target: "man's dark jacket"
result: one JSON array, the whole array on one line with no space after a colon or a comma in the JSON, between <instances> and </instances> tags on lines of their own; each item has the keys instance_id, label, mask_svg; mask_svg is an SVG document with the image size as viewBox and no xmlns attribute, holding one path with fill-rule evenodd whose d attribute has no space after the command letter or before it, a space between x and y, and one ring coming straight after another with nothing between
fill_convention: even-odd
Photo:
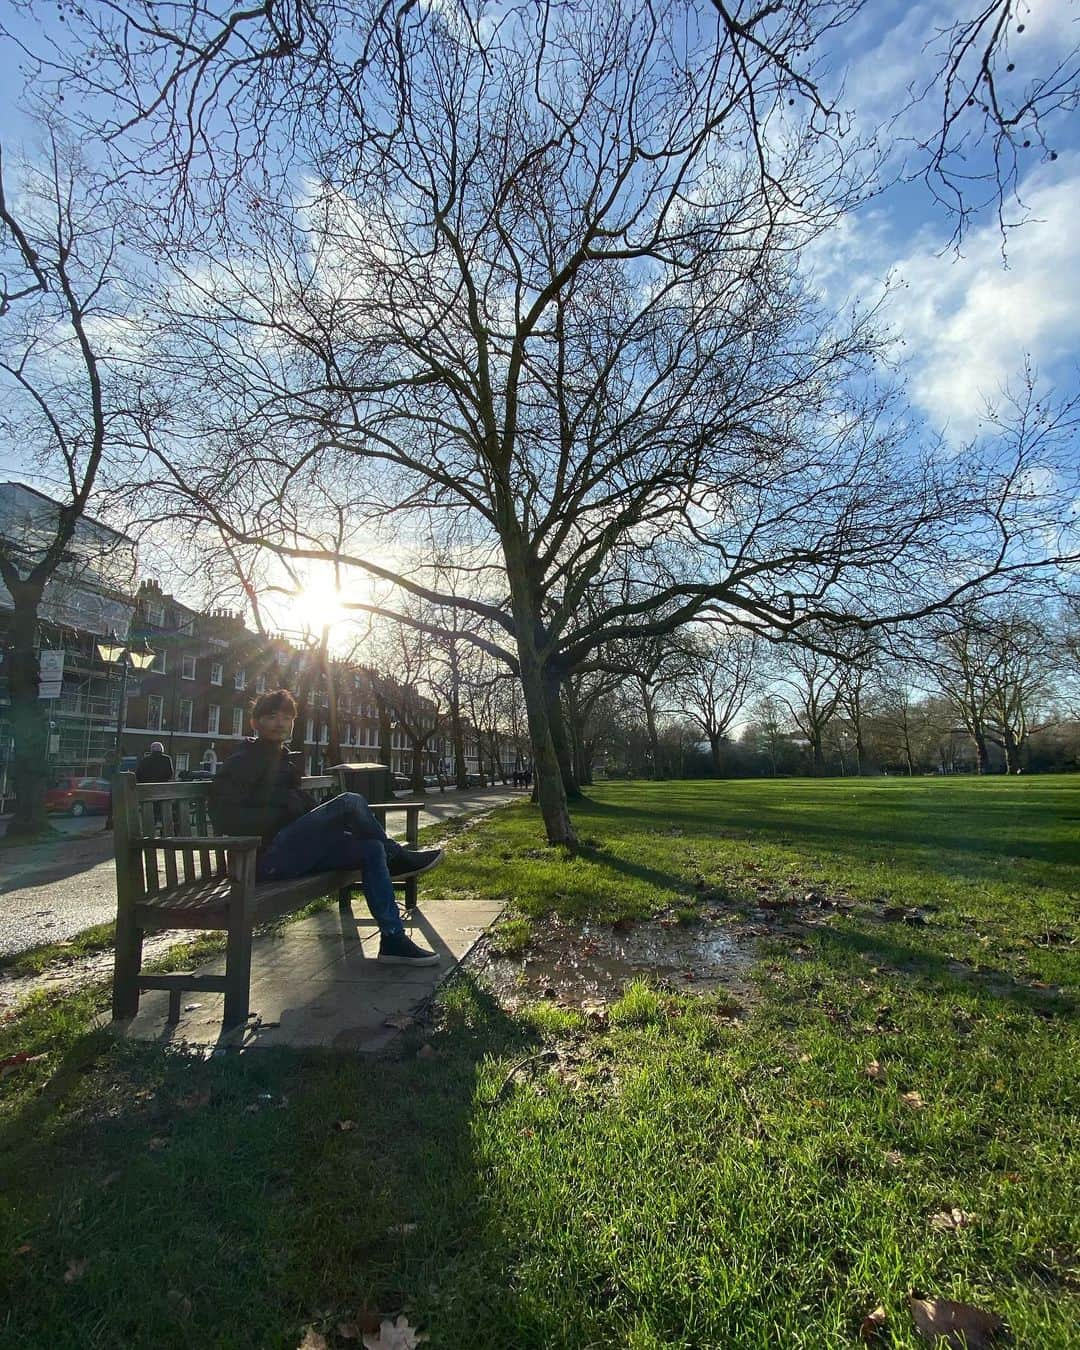
<instances>
[{"instance_id":1,"label":"man's dark jacket","mask_svg":"<svg viewBox=\"0 0 1080 1350\"><path fill-rule=\"evenodd\" d=\"M173 777L173 763L170 757L162 752L149 752L141 757L136 766L135 771L136 782L143 783L170 782Z\"/></svg>"},{"instance_id":2,"label":"man's dark jacket","mask_svg":"<svg viewBox=\"0 0 1080 1350\"><path fill-rule=\"evenodd\" d=\"M312 799L301 790L300 754L255 737L246 741L243 748L224 762L211 782L209 793L209 808L215 831L220 834L260 836L264 846L285 826L311 809Z\"/></svg>"}]
</instances>

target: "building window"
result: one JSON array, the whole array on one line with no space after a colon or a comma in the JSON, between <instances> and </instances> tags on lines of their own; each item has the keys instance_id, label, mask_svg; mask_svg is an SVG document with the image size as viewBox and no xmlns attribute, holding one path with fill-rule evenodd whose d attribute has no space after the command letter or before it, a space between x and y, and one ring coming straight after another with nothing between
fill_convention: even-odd
<instances>
[{"instance_id":1,"label":"building window","mask_svg":"<svg viewBox=\"0 0 1080 1350\"><path fill-rule=\"evenodd\" d=\"M234 688L240 692L246 689L247 680L245 668L239 668L234 673Z\"/></svg>"},{"instance_id":2,"label":"building window","mask_svg":"<svg viewBox=\"0 0 1080 1350\"><path fill-rule=\"evenodd\" d=\"M208 710L208 724L207 729L209 735L218 735L220 727L220 705L209 705Z\"/></svg>"},{"instance_id":3,"label":"building window","mask_svg":"<svg viewBox=\"0 0 1080 1350\"><path fill-rule=\"evenodd\" d=\"M147 699L147 729L154 731L161 731L163 723L163 705L164 701L162 696L150 694Z\"/></svg>"},{"instance_id":4,"label":"building window","mask_svg":"<svg viewBox=\"0 0 1080 1350\"><path fill-rule=\"evenodd\" d=\"M188 771L189 765L189 756L188 752L180 752L175 757L175 769L178 774Z\"/></svg>"},{"instance_id":5,"label":"building window","mask_svg":"<svg viewBox=\"0 0 1080 1350\"><path fill-rule=\"evenodd\" d=\"M178 632L183 635L192 636L194 632L194 617L192 616L183 620L178 626Z\"/></svg>"},{"instance_id":6,"label":"building window","mask_svg":"<svg viewBox=\"0 0 1080 1350\"><path fill-rule=\"evenodd\" d=\"M164 626L165 613L163 605L155 603L147 604L147 618L150 625L160 628Z\"/></svg>"},{"instance_id":7,"label":"building window","mask_svg":"<svg viewBox=\"0 0 1080 1350\"><path fill-rule=\"evenodd\" d=\"M327 724L324 724L321 729L320 736L320 740L323 745L328 744L329 738L329 728Z\"/></svg>"},{"instance_id":8,"label":"building window","mask_svg":"<svg viewBox=\"0 0 1080 1350\"><path fill-rule=\"evenodd\" d=\"M181 675L184 680L194 680L196 677L196 658L192 655L182 655Z\"/></svg>"},{"instance_id":9,"label":"building window","mask_svg":"<svg viewBox=\"0 0 1080 1350\"><path fill-rule=\"evenodd\" d=\"M307 717L305 741L309 742L313 742L315 738L314 723L313 717Z\"/></svg>"},{"instance_id":10,"label":"building window","mask_svg":"<svg viewBox=\"0 0 1080 1350\"><path fill-rule=\"evenodd\" d=\"M239 737L243 735L243 718L244 716L242 707L234 707L232 710L232 736Z\"/></svg>"},{"instance_id":11,"label":"building window","mask_svg":"<svg viewBox=\"0 0 1080 1350\"><path fill-rule=\"evenodd\" d=\"M193 703L192 699L179 699L178 730L182 732L190 732L192 725Z\"/></svg>"},{"instance_id":12,"label":"building window","mask_svg":"<svg viewBox=\"0 0 1080 1350\"><path fill-rule=\"evenodd\" d=\"M167 669L166 650L162 649L155 654L153 663L150 668L152 672L160 674L165 674Z\"/></svg>"},{"instance_id":13,"label":"building window","mask_svg":"<svg viewBox=\"0 0 1080 1350\"><path fill-rule=\"evenodd\" d=\"M256 693L260 694L266 692L266 678L265 674L260 674L256 680Z\"/></svg>"},{"instance_id":14,"label":"building window","mask_svg":"<svg viewBox=\"0 0 1080 1350\"><path fill-rule=\"evenodd\" d=\"M221 663L213 662L210 668L210 681L211 685L221 686L223 682L223 667Z\"/></svg>"}]
</instances>

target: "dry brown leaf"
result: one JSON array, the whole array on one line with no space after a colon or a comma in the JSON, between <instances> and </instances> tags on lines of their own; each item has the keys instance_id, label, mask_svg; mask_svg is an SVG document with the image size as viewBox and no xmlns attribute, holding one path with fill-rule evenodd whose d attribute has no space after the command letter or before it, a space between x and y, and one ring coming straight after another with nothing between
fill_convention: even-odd
<instances>
[{"instance_id":1,"label":"dry brown leaf","mask_svg":"<svg viewBox=\"0 0 1080 1350\"><path fill-rule=\"evenodd\" d=\"M903 1165L905 1160L903 1154L897 1150L889 1150L884 1153L884 1160L893 1166L898 1167Z\"/></svg>"},{"instance_id":2,"label":"dry brown leaf","mask_svg":"<svg viewBox=\"0 0 1080 1350\"><path fill-rule=\"evenodd\" d=\"M337 1336L344 1340L358 1340L365 1334L378 1334L381 1323L380 1314L366 1311L361 1311L354 1319L347 1321L339 1321L335 1328Z\"/></svg>"},{"instance_id":3,"label":"dry brown leaf","mask_svg":"<svg viewBox=\"0 0 1080 1350\"><path fill-rule=\"evenodd\" d=\"M938 1231L955 1231L971 1225L978 1216L956 1207L952 1207L948 1210L936 1213L932 1216L930 1221L931 1227Z\"/></svg>"},{"instance_id":4,"label":"dry brown leaf","mask_svg":"<svg viewBox=\"0 0 1080 1350\"><path fill-rule=\"evenodd\" d=\"M162 1151L168 1147L169 1141L167 1137L161 1136L153 1136L148 1141L148 1148L152 1151Z\"/></svg>"},{"instance_id":5,"label":"dry brown leaf","mask_svg":"<svg viewBox=\"0 0 1080 1350\"><path fill-rule=\"evenodd\" d=\"M436 1052L433 1046L429 1043L425 1043L417 1050L417 1057L425 1059L431 1058L435 1056Z\"/></svg>"},{"instance_id":6,"label":"dry brown leaf","mask_svg":"<svg viewBox=\"0 0 1080 1350\"><path fill-rule=\"evenodd\" d=\"M859 1338L865 1342L870 1342L877 1338L883 1329L887 1319L887 1315L883 1305L878 1305L872 1312L862 1319L859 1329Z\"/></svg>"},{"instance_id":7,"label":"dry brown leaf","mask_svg":"<svg viewBox=\"0 0 1080 1350\"><path fill-rule=\"evenodd\" d=\"M409 1014L400 1013L387 1016L384 1020L383 1025L389 1028L404 1030L417 1025L417 1019Z\"/></svg>"},{"instance_id":8,"label":"dry brown leaf","mask_svg":"<svg viewBox=\"0 0 1080 1350\"><path fill-rule=\"evenodd\" d=\"M356 1121L351 1119L343 1119L337 1121L334 1128L340 1132L350 1132L356 1130Z\"/></svg>"},{"instance_id":9,"label":"dry brown leaf","mask_svg":"<svg viewBox=\"0 0 1080 1350\"><path fill-rule=\"evenodd\" d=\"M65 1283L71 1284L76 1282L82 1278L89 1266L89 1258L83 1258L79 1259L72 1259L69 1263L68 1267L64 1274L63 1279Z\"/></svg>"},{"instance_id":10,"label":"dry brown leaf","mask_svg":"<svg viewBox=\"0 0 1080 1350\"><path fill-rule=\"evenodd\" d=\"M402 1313L393 1321L383 1318L377 1334L364 1333L363 1338L364 1350L416 1350L421 1341L426 1339L426 1334L418 1332L410 1325L406 1316Z\"/></svg>"},{"instance_id":11,"label":"dry brown leaf","mask_svg":"<svg viewBox=\"0 0 1080 1350\"><path fill-rule=\"evenodd\" d=\"M26 1242L15 1249L15 1255L23 1255L28 1254L34 1250L33 1244Z\"/></svg>"},{"instance_id":12,"label":"dry brown leaf","mask_svg":"<svg viewBox=\"0 0 1080 1350\"><path fill-rule=\"evenodd\" d=\"M935 1345L942 1339L949 1350L985 1350L1004 1329L1003 1320L995 1314L965 1303L939 1298L919 1298L913 1294L909 1301L916 1328L921 1336Z\"/></svg>"},{"instance_id":13,"label":"dry brown leaf","mask_svg":"<svg viewBox=\"0 0 1080 1350\"><path fill-rule=\"evenodd\" d=\"M886 1073L879 1061L875 1060L870 1061L865 1067L864 1071L867 1077L876 1082L884 1082L886 1078Z\"/></svg>"},{"instance_id":14,"label":"dry brown leaf","mask_svg":"<svg viewBox=\"0 0 1080 1350\"><path fill-rule=\"evenodd\" d=\"M900 1099L902 1102L913 1109L923 1109L926 1104L919 1091L911 1091L906 1093L901 1094Z\"/></svg>"},{"instance_id":15,"label":"dry brown leaf","mask_svg":"<svg viewBox=\"0 0 1080 1350\"><path fill-rule=\"evenodd\" d=\"M306 1331L303 1339L298 1346L298 1350L329 1350L327 1338L310 1326Z\"/></svg>"}]
</instances>

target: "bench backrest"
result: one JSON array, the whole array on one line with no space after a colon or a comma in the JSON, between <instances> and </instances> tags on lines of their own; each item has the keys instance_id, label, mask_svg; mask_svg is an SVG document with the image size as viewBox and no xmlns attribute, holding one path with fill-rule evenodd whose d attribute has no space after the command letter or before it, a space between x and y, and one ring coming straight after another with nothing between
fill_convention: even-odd
<instances>
[{"instance_id":1,"label":"bench backrest","mask_svg":"<svg viewBox=\"0 0 1080 1350\"><path fill-rule=\"evenodd\" d=\"M133 773L127 772L115 776L113 794L114 843L119 885L122 871L128 884L138 896L150 896L181 883L218 878L226 874L225 850L213 848L214 832L208 809L210 780L139 784ZM343 790L339 775L304 776L300 784L319 803ZM158 853L141 848L144 840L159 836L192 839L192 848Z\"/></svg>"}]
</instances>

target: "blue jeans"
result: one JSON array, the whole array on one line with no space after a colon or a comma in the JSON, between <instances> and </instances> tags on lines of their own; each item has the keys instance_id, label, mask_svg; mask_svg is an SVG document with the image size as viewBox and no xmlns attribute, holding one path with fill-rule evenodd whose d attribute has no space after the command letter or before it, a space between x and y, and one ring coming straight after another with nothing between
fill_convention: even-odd
<instances>
[{"instance_id":1,"label":"blue jeans","mask_svg":"<svg viewBox=\"0 0 1080 1350\"><path fill-rule=\"evenodd\" d=\"M388 860L403 852L402 846L388 837L361 794L345 792L322 804L281 829L257 858L256 871L257 880L289 879L317 872L359 868L362 872L362 886L367 904L382 933L393 936L402 934L404 929L388 869Z\"/></svg>"}]
</instances>

